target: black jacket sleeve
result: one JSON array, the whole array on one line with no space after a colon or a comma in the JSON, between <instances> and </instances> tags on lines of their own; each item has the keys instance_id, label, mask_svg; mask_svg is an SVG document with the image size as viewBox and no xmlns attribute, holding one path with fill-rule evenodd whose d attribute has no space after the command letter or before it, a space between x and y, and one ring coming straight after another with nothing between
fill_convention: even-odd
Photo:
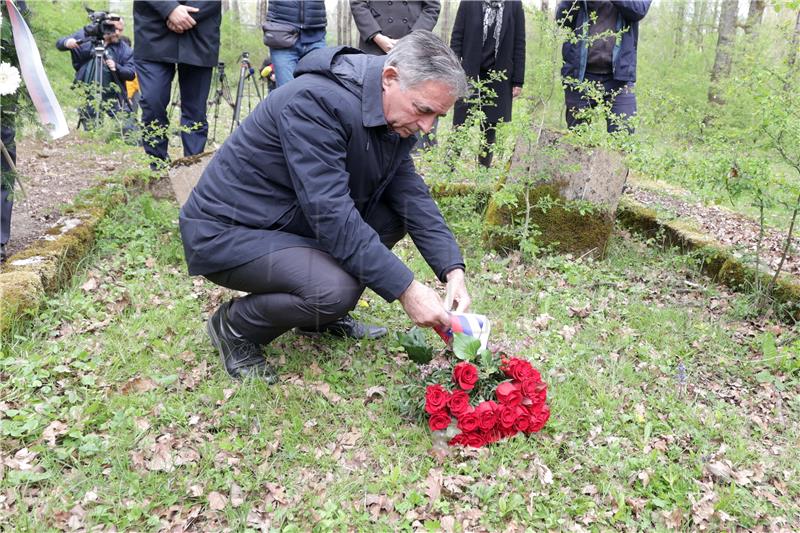
<instances>
[{"instance_id":1,"label":"black jacket sleeve","mask_svg":"<svg viewBox=\"0 0 800 533\"><path fill-rule=\"evenodd\" d=\"M135 75L135 67L132 49L124 43L120 43L117 49L116 67L119 78L123 81L130 81L134 79Z\"/></svg>"},{"instance_id":2,"label":"black jacket sleeve","mask_svg":"<svg viewBox=\"0 0 800 533\"><path fill-rule=\"evenodd\" d=\"M525 74L526 54L525 17L522 2L514 2L514 23L515 27L514 31L513 72L512 85L521 87L524 83Z\"/></svg>"},{"instance_id":3,"label":"black jacket sleeve","mask_svg":"<svg viewBox=\"0 0 800 533\"><path fill-rule=\"evenodd\" d=\"M159 0L155 1L141 1L140 3L145 5L160 15L162 19L166 20L169 16L172 11L181 4L177 1L171 0Z\"/></svg>"},{"instance_id":4,"label":"black jacket sleeve","mask_svg":"<svg viewBox=\"0 0 800 533\"><path fill-rule=\"evenodd\" d=\"M651 0L612 0L612 3L625 19L629 22L635 22L644 18L651 4Z\"/></svg>"},{"instance_id":5,"label":"black jacket sleeve","mask_svg":"<svg viewBox=\"0 0 800 533\"><path fill-rule=\"evenodd\" d=\"M333 258L337 260L347 272L388 301L398 298L413 281L413 272L382 243L374 229L364 222L349 193L349 175L346 170L347 135L342 121L337 115L337 104L307 90L297 94L292 102L285 107L278 118L283 150L293 187L301 209L317 240Z\"/></svg>"},{"instance_id":6,"label":"black jacket sleeve","mask_svg":"<svg viewBox=\"0 0 800 533\"><path fill-rule=\"evenodd\" d=\"M465 20L466 16L465 12L469 1L462 0L459 5L453 27L451 37L450 46L458 58L462 59L463 46L465 26Z\"/></svg>"}]
</instances>

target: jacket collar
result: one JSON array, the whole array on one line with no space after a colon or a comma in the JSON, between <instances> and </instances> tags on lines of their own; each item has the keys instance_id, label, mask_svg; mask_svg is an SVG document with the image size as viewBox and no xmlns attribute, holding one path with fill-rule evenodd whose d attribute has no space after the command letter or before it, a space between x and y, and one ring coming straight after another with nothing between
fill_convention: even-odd
<instances>
[{"instance_id":1,"label":"jacket collar","mask_svg":"<svg viewBox=\"0 0 800 533\"><path fill-rule=\"evenodd\" d=\"M370 56L365 73L362 94L362 123L365 128L383 126L387 124L383 109L382 74L386 56Z\"/></svg>"}]
</instances>

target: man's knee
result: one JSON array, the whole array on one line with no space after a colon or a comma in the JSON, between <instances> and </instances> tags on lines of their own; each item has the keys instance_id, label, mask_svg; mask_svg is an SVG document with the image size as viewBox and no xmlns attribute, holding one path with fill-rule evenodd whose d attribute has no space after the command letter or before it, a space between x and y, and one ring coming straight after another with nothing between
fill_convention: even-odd
<instances>
[{"instance_id":1,"label":"man's knee","mask_svg":"<svg viewBox=\"0 0 800 533\"><path fill-rule=\"evenodd\" d=\"M364 287L353 277L343 271L335 275L327 276L302 296L306 309L320 318L333 320L345 315L355 307Z\"/></svg>"}]
</instances>

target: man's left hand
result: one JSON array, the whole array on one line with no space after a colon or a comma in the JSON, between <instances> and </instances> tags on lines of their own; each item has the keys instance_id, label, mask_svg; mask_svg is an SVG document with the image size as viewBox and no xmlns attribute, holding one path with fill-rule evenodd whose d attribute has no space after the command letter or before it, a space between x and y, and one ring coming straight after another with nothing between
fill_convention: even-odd
<instances>
[{"instance_id":1,"label":"man's left hand","mask_svg":"<svg viewBox=\"0 0 800 533\"><path fill-rule=\"evenodd\" d=\"M519 97L522 93L522 87L518 86L514 86L513 88L512 86L512 98L515 98Z\"/></svg>"},{"instance_id":2,"label":"man's left hand","mask_svg":"<svg viewBox=\"0 0 800 533\"><path fill-rule=\"evenodd\" d=\"M464 271L459 268L450 271L447 275L447 295L445 301L445 306L447 310L451 310L453 305L456 304L455 312L466 312L471 304L471 299L466 287Z\"/></svg>"},{"instance_id":3,"label":"man's left hand","mask_svg":"<svg viewBox=\"0 0 800 533\"><path fill-rule=\"evenodd\" d=\"M110 71L114 71L116 70L116 66L115 62L111 59L106 59L105 62Z\"/></svg>"}]
</instances>

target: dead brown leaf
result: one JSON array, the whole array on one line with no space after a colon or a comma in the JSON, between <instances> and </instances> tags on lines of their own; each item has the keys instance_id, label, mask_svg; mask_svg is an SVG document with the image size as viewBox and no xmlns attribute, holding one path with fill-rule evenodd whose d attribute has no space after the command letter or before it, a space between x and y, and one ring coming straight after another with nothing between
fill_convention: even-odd
<instances>
[{"instance_id":1,"label":"dead brown leaf","mask_svg":"<svg viewBox=\"0 0 800 533\"><path fill-rule=\"evenodd\" d=\"M680 529L683 519L683 513L680 508L676 508L670 512L666 511L662 511L661 513L665 523L666 527L673 529Z\"/></svg>"},{"instance_id":2,"label":"dead brown leaf","mask_svg":"<svg viewBox=\"0 0 800 533\"><path fill-rule=\"evenodd\" d=\"M53 420L43 431L42 436L47 442L49 447L55 447L56 445L57 437L64 435L67 433L68 428L66 424L57 420Z\"/></svg>"},{"instance_id":3,"label":"dead brown leaf","mask_svg":"<svg viewBox=\"0 0 800 533\"><path fill-rule=\"evenodd\" d=\"M239 507L244 503L245 499L242 489L236 483L232 483L230 490L230 499L231 505L235 508Z\"/></svg>"},{"instance_id":4,"label":"dead brown leaf","mask_svg":"<svg viewBox=\"0 0 800 533\"><path fill-rule=\"evenodd\" d=\"M367 389L366 392L365 405L384 397L386 392L386 387L382 386L374 386Z\"/></svg>"},{"instance_id":5,"label":"dead brown leaf","mask_svg":"<svg viewBox=\"0 0 800 533\"><path fill-rule=\"evenodd\" d=\"M425 482L425 492L429 499L429 503L432 504L440 498L443 480L442 469L435 468L430 470Z\"/></svg>"},{"instance_id":6,"label":"dead brown leaf","mask_svg":"<svg viewBox=\"0 0 800 533\"><path fill-rule=\"evenodd\" d=\"M223 510L227 505L228 501L227 497L220 493L216 491L212 491L208 496L208 500L210 509L218 511Z\"/></svg>"},{"instance_id":7,"label":"dead brown leaf","mask_svg":"<svg viewBox=\"0 0 800 533\"><path fill-rule=\"evenodd\" d=\"M139 393L144 393L155 389L159 386L152 379L145 377L136 377L129 380L121 389L122 394Z\"/></svg>"}]
</instances>

